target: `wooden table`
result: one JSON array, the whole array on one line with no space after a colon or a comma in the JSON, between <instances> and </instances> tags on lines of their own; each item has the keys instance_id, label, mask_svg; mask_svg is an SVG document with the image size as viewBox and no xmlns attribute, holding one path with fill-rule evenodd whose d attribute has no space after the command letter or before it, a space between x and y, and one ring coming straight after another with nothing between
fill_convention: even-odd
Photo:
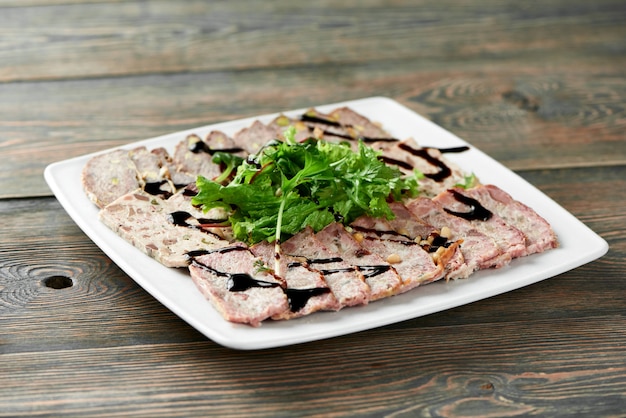
<instances>
[{"instance_id":1,"label":"wooden table","mask_svg":"<svg viewBox=\"0 0 626 418\"><path fill-rule=\"evenodd\" d=\"M274 2L0 0L0 389L0 416L396 416L623 416L626 406L626 264L626 6L622 0L521 2L517 1L456 1ZM242 117L377 95L391 97L482 149L546 193L609 242L610 250L603 258L559 276L519 290L443 312L360 333L305 344L260 351L236 351L216 345L157 302L105 256L71 220L44 183L43 168L51 162L179 130Z\"/></svg>"}]
</instances>

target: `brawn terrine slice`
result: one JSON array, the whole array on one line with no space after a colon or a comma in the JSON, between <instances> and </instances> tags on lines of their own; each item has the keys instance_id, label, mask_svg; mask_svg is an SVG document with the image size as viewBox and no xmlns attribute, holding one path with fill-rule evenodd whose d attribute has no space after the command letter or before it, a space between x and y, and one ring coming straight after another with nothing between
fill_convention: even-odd
<instances>
[{"instance_id":1,"label":"brawn terrine slice","mask_svg":"<svg viewBox=\"0 0 626 418\"><path fill-rule=\"evenodd\" d=\"M445 190L432 200L441 205L446 212L454 216L462 218L466 220L479 231L492 238L497 245L501 252L501 257L503 261L507 262L513 259L526 255L525 235L514 226L508 224L499 216L495 213L487 209L477 200L469 196L466 190L459 188Z\"/></svg>"},{"instance_id":2,"label":"brawn terrine slice","mask_svg":"<svg viewBox=\"0 0 626 418\"><path fill-rule=\"evenodd\" d=\"M81 178L84 191L90 200L96 205L101 208L112 202L121 196L141 188L135 165L129 154L128 150L119 149L95 156L90 159L82 169Z\"/></svg>"},{"instance_id":3,"label":"brawn terrine slice","mask_svg":"<svg viewBox=\"0 0 626 418\"><path fill-rule=\"evenodd\" d=\"M373 301L396 294L399 288L402 283L401 279L395 270L390 264L377 254L360 245L359 241L339 223L332 223L316 234L316 236L325 247L336 254L341 256L344 261L355 266L363 275L370 288L370 293L369 300Z\"/></svg>"},{"instance_id":4,"label":"brawn terrine slice","mask_svg":"<svg viewBox=\"0 0 626 418\"><path fill-rule=\"evenodd\" d=\"M455 241L462 240L460 247L465 262L447 274L448 279L467 278L476 270L494 267L502 267L511 259L507 254L503 258L502 253L492 238L477 230L469 221L445 212L441 205L426 197L420 197L407 202L406 206L417 217L436 227L441 228L447 227L450 231L450 239Z\"/></svg>"},{"instance_id":5,"label":"brawn terrine slice","mask_svg":"<svg viewBox=\"0 0 626 418\"><path fill-rule=\"evenodd\" d=\"M190 212L193 208L179 206L184 200L165 200L138 190L118 198L101 210L99 216L101 221L120 236L167 267L186 267L188 263L187 253L191 251L215 249L229 245L229 242L223 239L209 229L203 228L201 223Z\"/></svg>"},{"instance_id":6,"label":"brawn terrine slice","mask_svg":"<svg viewBox=\"0 0 626 418\"><path fill-rule=\"evenodd\" d=\"M281 245L282 253L295 257L301 257L313 268L322 273L327 284L339 302L340 307L354 306L369 303L370 290L362 273L358 271L356 267L346 262L338 255L327 249L315 236L311 228L307 228L290 238Z\"/></svg>"},{"instance_id":7,"label":"brawn terrine slice","mask_svg":"<svg viewBox=\"0 0 626 418\"><path fill-rule=\"evenodd\" d=\"M189 269L192 279L198 288L225 319L232 322L248 324L252 326L259 326L263 320L282 313L289 309L287 297L283 289L283 284L264 267L262 260L254 256L247 247L241 244L237 244L192 257Z\"/></svg>"},{"instance_id":8,"label":"brawn terrine slice","mask_svg":"<svg viewBox=\"0 0 626 418\"><path fill-rule=\"evenodd\" d=\"M525 236L527 254L539 253L558 246L558 241L556 235L548 222L534 210L521 202L514 199L505 191L494 185L486 185L465 190L458 190L462 193L477 200L486 208L501 217L504 221L520 230Z\"/></svg>"},{"instance_id":9,"label":"brawn terrine slice","mask_svg":"<svg viewBox=\"0 0 626 418\"><path fill-rule=\"evenodd\" d=\"M336 298L328 286L321 272L310 268L307 262L283 253L279 258L281 277L285 284L285 291L289 304L289 309L272 316L274 320L295 318L307 315L320 310L333 311L338 310L340 306ZM274 266L276 259L275 244L264 241L254 245L250 249L253 254L263 260L267 266Z\"/></svg>"}]
</instances>

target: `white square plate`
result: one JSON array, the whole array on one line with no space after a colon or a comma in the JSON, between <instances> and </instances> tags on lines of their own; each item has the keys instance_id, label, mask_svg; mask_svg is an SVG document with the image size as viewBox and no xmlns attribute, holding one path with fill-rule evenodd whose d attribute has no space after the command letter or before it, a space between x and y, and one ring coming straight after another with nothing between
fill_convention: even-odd
<instances>
[{"instance_id":1,"label":"white square plate","mask_svg":"<svg viewBox=\"0 0 626 418\"><path fill-rule=\"evenodd\" d=\"M185 270L166 268L115 234L98 220L98 210L86 197L81 184L81 171L91 154L51 164L45 169L45 179L58 200L79 227L122 269L150 294L192 326L212 340L225 346L238 349L260 349L313 341L378 327L448 309L506 292L549 278L580 266L604 255L608 249L607 243L567 211L523 179L471 145L470 150L459 154L447 154L448 158L458 164L467 172L474 172L483 183L495 184L534 209L552 225L558 237L560 245L557 249L515 260L507 267L496 270L479 271L466 280L442 281L420 287L407 293L363 306L347 308L337 312L316 313L300 319L285 321L266 321L258 328L227 322L198 291ZM391 99L380 97L364 99L315 107L323 113L345 105L379 123L394 137L404 139L412 137L422 146L430 146L442 148L469 145L464 141ZM256 118L267 123L277 115L272 114L201 127L129 144L123 148L130 149L143 144L150 149L162 146L172 152L176 143L192 132L202 137L212 130L220 130L230 135L251 124ZM302 114L306 109L283 112L291 117Z\"/></svg>"}]
</instances>

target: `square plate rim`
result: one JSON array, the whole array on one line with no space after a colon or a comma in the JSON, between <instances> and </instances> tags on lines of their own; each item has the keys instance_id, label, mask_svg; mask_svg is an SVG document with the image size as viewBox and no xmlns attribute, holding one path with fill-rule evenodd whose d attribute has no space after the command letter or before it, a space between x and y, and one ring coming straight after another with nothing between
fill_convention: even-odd
<instances>
[{"instance_id":1,"label":"square plate rim","mask_svg":"<svg viewBox=\"0 0 626 418\"><path fill-rule=\"evenodd\" d=\"M170 147L189 133L207 132L214 129L233 132L257 120L268 121L280 114L300 114L309 108L303 108L226 121L174 132L71 158L49 164L44 171L44 178L58 201L77 225L100 249L141 287L178 316L211 340L226 347L243 350L266 349L330 338L383 326L445 310L514 290L555 276L583 265L603 256L608 250L608 243L569 212L518 175L467 142L391 98L379 96L313 106L323 112L337 107L348 106L380 123L395 136L405 139L404 132L397 126L387 126L385 119L397 119L415 123L407 131L413 132L417 127L452 146L466 145L470 147L469 155L476 161L472 171L480 171L485 164L499 175L477 174L483 183L516 184L518 193L535 203L529 203L505 187L503 189L536 210L554 225L561 245L557 249L516 260L503 269L479 271L466 280L447 282L442 281L418 288L410 292L363 306L347 308L337 312L323 312L290 321L267 321L259 328L226 322L199 293L191 295L183 273L163 266L115 234L98 221L96 207L88 200L76 178L64 179L67 173L75 175L89 158L116 149L131 149L137 146L157 146L171 142ZM169 291L176 292L180 290L146 277L146 271L168 269L167 279L183 285L187 296L192 299L193 311L184 307ZM451 159L467 171L468 157L451 155ZM586 246L578 246L570 238L571 231L584 236ZM119 248L132 249L133 257L142 255L138 267ZM513 281L497 280L512 272L518 273ZM421 145L437 145L415 138ZM498 181L483 181L485 175ZM415 300L426 303L422 306L415 306ZM376 117L373 112L387 111ZM389 110L393 111L394 117L389 116ZM83 207L86 201L91 207Z\"/></svg>"}]
</instances>

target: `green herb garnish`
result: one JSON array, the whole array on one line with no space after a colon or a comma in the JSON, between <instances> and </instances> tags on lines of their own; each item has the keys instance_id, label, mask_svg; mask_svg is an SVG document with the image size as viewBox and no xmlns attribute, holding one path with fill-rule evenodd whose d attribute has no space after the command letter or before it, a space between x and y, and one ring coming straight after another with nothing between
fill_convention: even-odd
<instances>
[{"instance_id":1,"label":"green herb garnish","mask_svg":"<svg viewBox=\"0 0 626 418\"><path fill-rule=\"evenodd\" d=\"M226 185L199 176L197 180L198 193L192 200L193 205L201 205L204 211L220 206L231 212L230 221L235 237L239 240L252 244L265 240L272 242L296 234L309 225L316 232L336 220L348 224L362 214L390 219L394 217L387 200L401 200L404 196L417 196L417 175L405 176L396 168L387 165L379 159L379 152L359 142L357 151L353 151L349 145L310 139L300 143L294 140L295 130L292 126L285 134L285 141L273 141L239 165L233 179Z\"/></svg>"},{"instance_id":2,"label":"green herb garnish","mask_svg":"<svg viewBox=\"0 0 626 418\"><path fill-rule=\"evenodd\" d=\"M468 189L473 187L477 185L478 181L477 176L473 173L472 173L468 175L465 175L462 183L458 183L453 186L458 187L465 189Z\"/></svg>"}]
</instances>

